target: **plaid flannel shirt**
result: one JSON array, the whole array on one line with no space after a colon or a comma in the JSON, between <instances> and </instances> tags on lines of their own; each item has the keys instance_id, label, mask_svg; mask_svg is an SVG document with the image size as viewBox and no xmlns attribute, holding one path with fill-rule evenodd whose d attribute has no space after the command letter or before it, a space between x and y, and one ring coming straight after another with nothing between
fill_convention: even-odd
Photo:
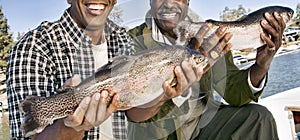
<instances>
[{"instance_id":1,"label":"plaid flannel shirt","mask_svg":"<svg viewBox=\"0 0 300 140\"><path fill-rule=\"evenodd\" d=\"M57 89L63 86L64 82L75 74L79 74L82 79L92 75L94 72L94 60L91 47L92 43L90 38L83 33L72 19L67 9L62 16L61 19L55 22L44 22L35 29L27 33L17 44L11 51L8 63L7 72L7 89L9 108L9 115L11 139L29 139L24 137L20 129L21 122L22 118L18 106L20 102L30 95L41 96L47 97L56 94ZM124 28L121 28L108 20L106 24L105 33L108 46L108 56L109 60L118 55L130 55L135 53L132 40ZM113 114L112 121L113 135L114 139L127 139L127 121L124 112L119 111ZM99 139L99 127L92 128L92 130L85 132L83 139Z\"/></svg>"}]
</instances>

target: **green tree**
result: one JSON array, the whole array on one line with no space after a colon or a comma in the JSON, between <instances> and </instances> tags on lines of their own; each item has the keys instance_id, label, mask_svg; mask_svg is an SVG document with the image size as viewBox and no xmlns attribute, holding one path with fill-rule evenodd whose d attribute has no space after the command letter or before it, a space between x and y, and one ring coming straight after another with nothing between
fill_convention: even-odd
<instances>
[{"instance_id":1,"label":"green tree","mask_svg":"<svg viewBox=\"0 0 300 140\"><path fill-rule=\"evenodd\" d=\"M250 9L248 9L248 11L241 5L239 5L237 9L230 9L226 6L224 10L220 13L220 19L223 21L233 21L238 19L245 15L246 13L250 12Z\"/></svg>"},{"instance_id":2,"label":"green tree","mask_svg":"<svg viewBox=\"0 0 300 140\"><path fill-rule=\"evenodd\" d=\"M7 64L7 61L9 54L10 49L12 48L15 43L14 44L13 38L11 33L8 33L9 27L7 23L7 20L2 11L2 6L0 6L0 69L5 69Z\"/></svg>"},{"instance_id":3,"label":"green tree","mask_svg":"<svg viewBox=\"0 0 300 140\"><path fill-rule=\"evenodd\" d=\"M300 3L298 3L296 9L295 13L295 17L294 20L299 22L300 20Z\"/></svg>"},{"instance_id":4,"label":"green tree","mask_svg":"<svg viewBox=\"0 0 300 140\"><path fill-rule=\"evenodd\" d=\"M17 34L16 40L20 40L25 34L25 32L20 33L19 31Z\"/></svg>"},{"instance_id":5,"label":"green tree","mask_svg":"<svg viewBox=\"0 0 300 140\"><path fill-rule=\"evenodd\" d=\"M114 7L111 12L109 16L109 20L110 19L116 23L117 24L121 25L123 21L122 16L123 10L118 6L114 6Z\"/></svg>"}]
</instances>

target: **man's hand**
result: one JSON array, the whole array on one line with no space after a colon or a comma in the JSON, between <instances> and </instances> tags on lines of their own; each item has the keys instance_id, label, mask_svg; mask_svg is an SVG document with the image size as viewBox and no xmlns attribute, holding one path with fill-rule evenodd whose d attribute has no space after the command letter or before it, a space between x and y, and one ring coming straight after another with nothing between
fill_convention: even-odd
<instances>
[{"instance_id":1,"label":"man's hand","mask_svg":"<svg viewBox=\"0 0 300 140\"><path fill-rule=\"evenodd\" d=\"M188 89L190 88L192 84L200 80L202 76L203 72L203 68L201 67L193 67L192 64L187 61L183 61L180 66L177 66L174 71L175 75L177 79L177 83L175 87L172 87L169 82L165 82L163 85L163 87L165 94L162 100L165 100L173 98L179 96L186 96L187 92L188 94Z\"/></svg>"},{"instance_id":2,"label":"man's hand","mask_svg":"<svg viewBox=\"0 0 300 140\"><path fill-rule=\"evenodd\" d=\"M78 107L73 114L64 119L60 119L54 122L54 124L50 125L44 129L44 131L33 136L32 139L37 140L67 140L71 139L74 140L78 140L82 139L85 130L89 130L95 126L98 126L105 120L114 112L116 111L117 95L114 96L111 104L107 108L108 95L112 95L105 91L100 92L102 93L97 93L90 97L85 97L81 102ZM65 86L69 87L73 87L77 85L81 82L79 76L75 76L66 81Z\"/></svg>"},{"instance_id":3,"label":"man's hand","mask_svg":"<svg viewBox=\"0 0 300 140\"><path fill-rule=\"evenodd\" d=\"M232 45L229 41L231 39L232 35L231 33L227 32L226 33L226 28L220 27L211 35L207 38L204 38L208 32L211 28L211 23L207 23L202 26L201 27L197 33L194 38L192 38L189 44L189 47L193 49L198 50L204 55L208 58L209 62L209 66L204 69L204 71L206 71L217 61L219 57L223 56L223 54L225 54L231 49Z\"/></svg>"},{"instance_id":4,"label":"man's hand","mask_svg":"<svg viewBox=\"0 0 300 140\"><path fill-rule=\"evenodd\" d=\"M264 30L266 32L261 34L261 39L267 44L257 49L256 62L251 68L250 74L251 76L251 81L254 86L258 86L263 78L267 72L276 53L282 44L282 39L284 30L286 26L285 22L284 22L282 17L276 12L272 13L274 14L266 13L265 14L265 19L267 20L262 20L261 22L261 26Z\"/></svg>"},{"instance_id":5,"label":"man's hand","mask_svg":"<svg viewBox=\"0 0 300 140\"><path fill-rule=\"evenodd\" d=\"M154 116L158 112L165 102L165 101L178 96L186 96L191 85L196 82L199 81L202 76L203 72L203 68L201 67L193 67L191 63L187 61L183 61L180 66L177 66L174 71L175 75L177 79L177 83L175 87L172 87L169 82L165 81L163 85L164 93L162 97L158 102L150 107L146 108L143 108L135 107L129 110L127 110L127 117L129 117L129 119L133 121L138 122L144 121Z\"/></svg>"},{"instance_id":6,"label":"man's hand","mask_svg":"<svg viewBox=\"0 0 300 140\"><path fill-rule=\"evenodd\" d=\"M269 13L265 13L265 16L266 20L262 20L261 23L262 28L264 29L265 33L262 33L261 36L262 40L267 44L258 49L256 58L257 64L267 69L269 69L270 64L278 49L281 47L282 43L282 39L284 30L286 26L286 25L281 16L276 12L274 12L273 15Z\"/></svg>"},{"instance_id":7,"label":"man's hand","mask_svg":"<svg viewBox=\"0 0 300 140\"><path fill-rule=\"evenodd\" d=\"M214 34L213 34L207 38L204 38L210 29L211 25L210 23L207 23L200 28L198 32L189 44L189 47L193 49L198 50L209 59L209 66L205 68L194 68L193 67L189 62L185 61L182 62L181 66L177 66L174 71L178 82L175 88L170 86L170 84L166 82L163 87L165 91L165 98L168 99L176 97L180 95L184 96L187 91L194 82L199 81L202 76L203 73L209 69L217 60L218 58L229 51L232 45L228 43L232 36L232 34L231 33L227 33L225 28L221 27L216 30Z\"/></svg>"},{"instance_id":8,"label":"man's hand","mask_svg":"<svg viewBox=\"0 0 300 140\"><path fill-rule=\"evenodd\" d=\"M117 110L117 95L113 96L112 103L107 107L109 99L109 95L113 95L106 90L104 90L100 92L102 93L97 93L95 94L91 97L85 97L81 102L73 114L64 119L64 123L66 126L74 128L77 131L85 130L89 130L94 127L98 126L108 118L111 114ZM78 76L74 76L73 78L67 81L65 85L68 86L75 86L79 84L80 83L80 79Z\"/></svg>"}]
</instances>

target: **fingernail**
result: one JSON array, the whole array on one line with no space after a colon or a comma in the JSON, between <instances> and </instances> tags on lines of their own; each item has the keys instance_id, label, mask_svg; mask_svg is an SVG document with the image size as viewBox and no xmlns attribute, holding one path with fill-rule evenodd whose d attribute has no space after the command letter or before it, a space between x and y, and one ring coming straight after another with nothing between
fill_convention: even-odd
<instances>
[{"instance_id":1,"label":"fingernail","mask_svg":"<svg viewBox=\"0 0 300 140\"><path fill-rule=\"evenodd\" d=\"M101 93L103 98L106 98L108 96L108 92L105 90L104 89Z\"/></svg>"},{"instance_id":2,"label":"fingernail","mask_svg":"<svg viewBox=\"0 0 300 140\"><path fill-rule=\"evenodd\" d=\"M79 78L81 77L77 74L76 74L72 77L75 79Z\"/></svg>"},{"instance_id":3,"label":"fingernail","mask_svg":"<svg viewBox=\"0 0 300 140\"><path fill-rule=\"evenodd\" d=\"M198 67L198 70L201 74L203 71L203 67Z\"/></svg>"},{"instance_id":4,"label":"fingernail","mask_svg":"<svg viewBox=\"0 0 300 140\"><path fill-rule=\"evenodd\" d=\"M76 76L75 74L72 78L72 82L71 80L73 86L74 86L78 85L81 81L81 80L80 76L76 74Z\"/></svg>"},{"instance_id":5,"label":"fingernail","mask_svg":"<svg viewBox=\"0 0 300 140\"><path fill-rule=\"evenodd\" d=\"M97 102L100 98L100 94L98 93L97 93L96 94L94 97L94 98Z\"/></svg>"},{"instance_id":6,"label":"fingernail","mask_svg":"<svg viewBox=\"0 0 300 140\"><path fill-rule=\"evenodd\" d=\"M118 102L119 100L119 95L114 95L117 97L115 97Z\"/></svg>"},{"instance_id":7,"label":"fingernail","mask_svg":"<svg viewBox=\"0 0 300 140\"><path fill-rule=\"evenodd\" d=\"M163 88L167 87L170 83L171 82L167 81L163 83Z\"/></svg>"},{"instance_id":8,"label":"fingernail","mask_svg":"<svg viewBox=\"0 0 300 140\"><path fill-rule=\"evenodd\" d=\"M180 66L176 66L175 70L178 74L181 70ZM186 65L184 63L185 63L184 61L183 64L181 65Z\"/></svg>"},{"instance_id":9,"label":"fingernail","mask_svg":"<svg viewBox=\"0 0 300 140\"><path fill-rule=\"evenodd\" d=\"M265 14L266 17L270 17L270 15L267 11Z\"/></svg>"},{"instance_id":10,"label":"fingernail","mask_svg":"<svg viewBox=\"0 0 300 140\"><path fill-rule=\"evenodd\" d=\"M213 26L212 25L212 23L208 22L207 25L209 27Z\"/></svg>"},{"instance_id":11,"label":"fingernail","mask_svg":"<svg viewBox=\"0 0 300 140\"><path fill-rule=\"evenodd\" d=\"M85 99L85 103L88 105L90 101L90 98L89 97Z\"/></svg>"},{"instance_id":12,"label":"fingernail","mask_svg":"<svg viewBox=\"0 0 300 140\"><path fill-rule=\"evenodd\" d=\"M265 20L262 20L262 24L267 25L269 23Z\"/></svg>"},{"instance_id":13,"label":"fingernail","mask_svg":"<svg viewBox=\"0 0 300 140\"><path fill-rule=\"evenodd\" d=\"M221 30L223 32L225 32L227 29L228 28L222 27Z\"/></svg>"},{"instance_id":14,"label":"fingernail","mask_svg":"<svg viewBox=\"0 0 300 140\"><path fill-rule=\"evenodd\" d=\"M278 12L274 12L274 16L275 15L277 19L278 17L279 19L280 15Z\"/></svg>"}]
</instances>

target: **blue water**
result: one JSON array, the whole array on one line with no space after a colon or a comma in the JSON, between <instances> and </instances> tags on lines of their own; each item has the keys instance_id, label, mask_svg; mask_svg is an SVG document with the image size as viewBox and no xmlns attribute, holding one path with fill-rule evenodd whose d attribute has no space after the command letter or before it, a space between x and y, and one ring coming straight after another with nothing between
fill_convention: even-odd
<instances>
[{"instance_id":1,"label":"blue water","mask_svg":"<svg viewBox=\"0 0 300 140\"><path fill-rule=\"evenodd\" d=\"M262 95L262 98L275 94L280 92L298 87L300 87L300 51L296 53L283 55L281 56L275 57L271 65L268 75L268 80L267 85Z\"/></svg>"}]
</instances>

